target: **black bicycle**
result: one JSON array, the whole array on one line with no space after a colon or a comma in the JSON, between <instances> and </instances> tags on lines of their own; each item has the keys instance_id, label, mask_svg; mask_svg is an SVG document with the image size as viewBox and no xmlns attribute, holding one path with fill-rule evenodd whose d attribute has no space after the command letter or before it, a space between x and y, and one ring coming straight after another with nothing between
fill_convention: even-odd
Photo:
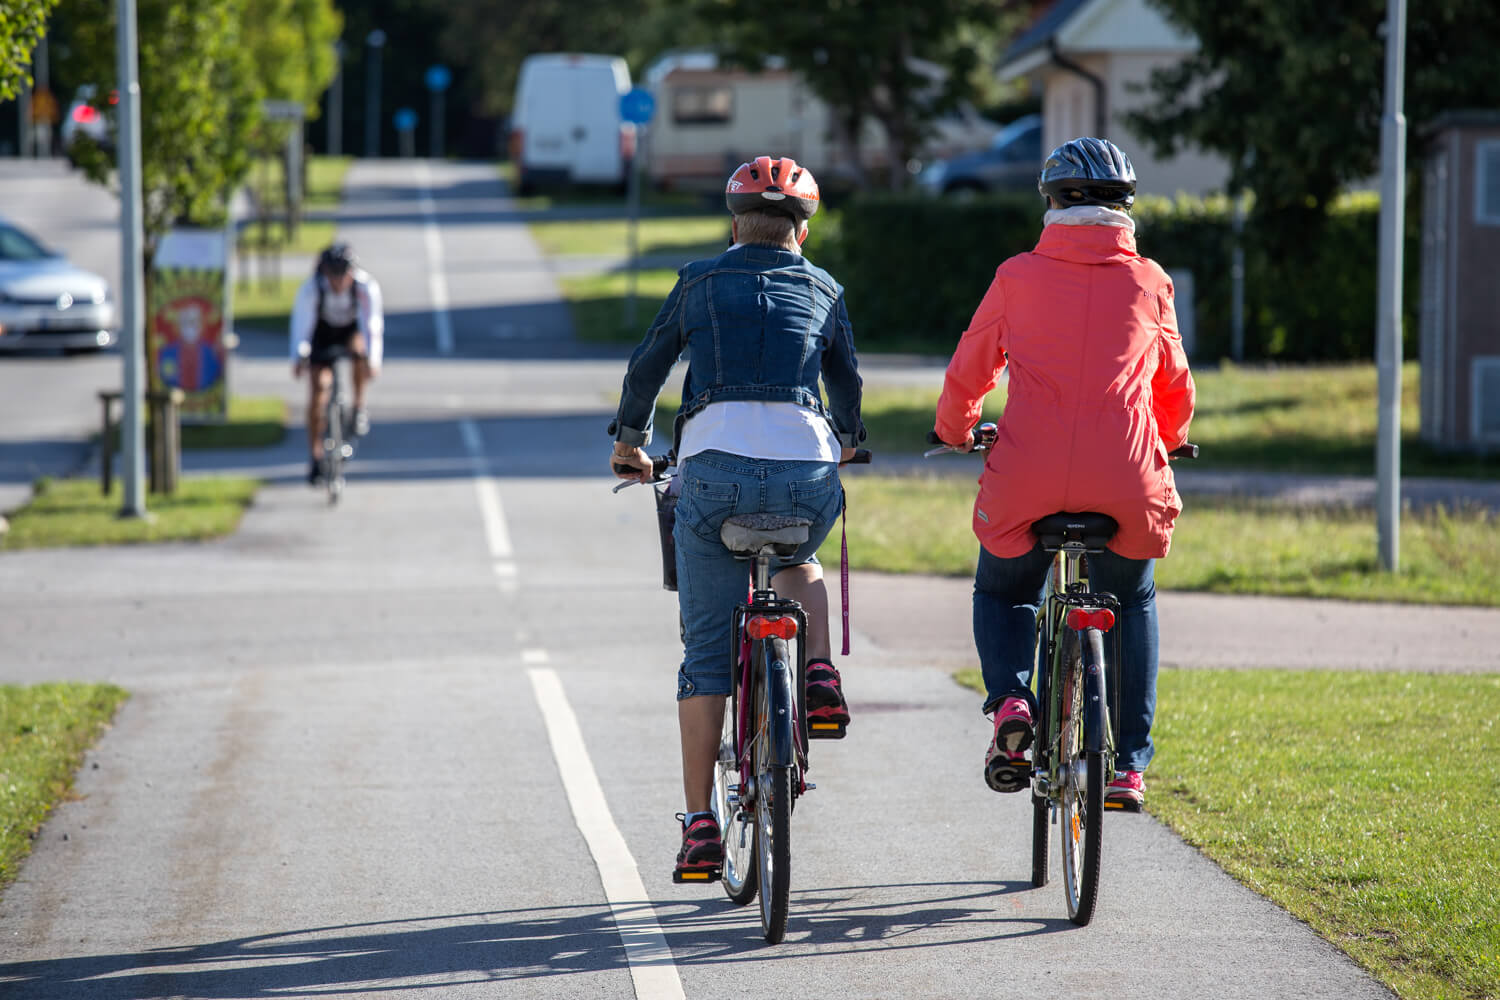
<instances>
[{"instance_id":1,"label":"black bicycle","mask_svg":"<svg viewBox=\"0 0 1500 1000\"><path fill-rule=\"evenodd\" d=\"M345 369L356 360L356 354L341 347L334 347L326 351L323 356L333 376L324 413L323 448L321 471L330 506L338 503L345 486L344 468L354 455L355 429L355 413L348 387L348 379Z\"/></svg>"},{"instance_id":2,"label":"black bicycle","mask_svg":"<svg viewBox=\"0 0 1500 1000\"><path fill-rule=\"evenodd\" d=\"M1031 527L1044 551L1055 554L1037 621L1037 655L1044 668L1033 672L1038 709L1032 752L1032 883L1036 888L1047 884L1049 871L1048 826L1055 824L1060 833L1064 891L1070 921L1081 926L1090 923L1096 906L1102 858L1102 820L1105 809L1105 787L1114 776L1118 678L1121 661L1118 633L1112 630L1122 611L1115 595L1091 590L1087 575L1087 554L1102 551L1119 527L1113 518L1096 512L1058 512L1035 521ZM987 452L996 438L996 425L987 422L976 429L974 452ZM1174 458L1197 457L1198 445L1185 444L1169 454ZM930 433L929 441L940 446L925 453L931 455L962 450L945 444ZM1109 654L1105 653L1104 634L1112 635Z\"/></svg>"},{"instance_id":3,"label":"black bicycle","mask_svg":"<svg viewBox=\"0 0 1500 1000\"><path fill-rule=\"evenodd\" d=\"M731 697L727 699L718 758L715 765L711 809L720 828L725 853L721 872L674 872L674 882L708 882L720 879L731 902L745 906L759 895L762 933L770 944L784 939L789 910L791 875L790 819L797 799L817 786L807 780L809 739L844 737L845 725L831 722L809 722L803 711L806 692L806 614L797 601L777 595L770 582L773 557L793 555L808 541L811 519L758 513L729 516L721 525L720 540L736 557L751 562L748 599L734 608L729 652L733 681ZM653 458L653 484L666 483L670 457ZM867 464L871 454L861 448L849 462ZM628 472L631 467L615 464L616 471ZM615 492L634 483L628 481L615 487Z\"/></svg>"}]
</instances>

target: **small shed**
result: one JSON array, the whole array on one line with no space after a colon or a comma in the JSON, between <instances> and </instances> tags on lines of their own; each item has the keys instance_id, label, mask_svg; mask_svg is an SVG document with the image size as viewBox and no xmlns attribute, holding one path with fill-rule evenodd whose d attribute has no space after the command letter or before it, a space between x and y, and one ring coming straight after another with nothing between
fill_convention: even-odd
<instances>
[{"instance_id":1,"label":"small shed","mask_svg":"<svg viewBox=\"0 0 1500 1000\"><path fill-rule=\"evenodd\" d=\"M1428 155L1424 165L1420 330L1421 386L1421 439L1439 448L1485 452L1500 451L1500 282L1496 282L1496 262L1500 260L1500 110L1450 111L1428 125Z\"/></svg>"}]
</instances>

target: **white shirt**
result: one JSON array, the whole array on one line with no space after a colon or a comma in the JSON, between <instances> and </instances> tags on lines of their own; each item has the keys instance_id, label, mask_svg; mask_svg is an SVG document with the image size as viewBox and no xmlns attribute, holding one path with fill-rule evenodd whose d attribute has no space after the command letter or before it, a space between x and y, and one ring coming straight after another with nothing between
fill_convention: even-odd
<instances>
[{"instance_id":1,"label":"white shirt","mask_svg":"<svg viewBox=\"0 0 1500 1000\"><path fill-rule=\"evenodd\" d=\"M365 338L370 367L379 370L383 355L383 317L382 294L379 284L367 271L355 269L355 280L344 294L340 294L325 286L322 297L322 320L333 326L356 324ZM301 285L294 300L290 320L290 357L294 362L310 355L312 337L318 321L318 283L320 276L315 273Z\"/></svg>"}]
</instances>

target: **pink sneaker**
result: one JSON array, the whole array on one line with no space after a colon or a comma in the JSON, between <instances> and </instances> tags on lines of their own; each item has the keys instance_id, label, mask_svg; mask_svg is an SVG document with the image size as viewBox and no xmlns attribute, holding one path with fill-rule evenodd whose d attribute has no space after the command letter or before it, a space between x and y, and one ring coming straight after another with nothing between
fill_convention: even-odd
<instances>
[{"instance_id":1,"label":"pink sneaker","mask_svg":"<svg viewBox=\"0 0 1500 1000\"><path fill-rule=\"evenodd\" d=\"M990 788L998 792L1017 792L1029 786L1031 769L1024 752L1032 743L1034 731L1032 712L1026 700L1019 697L1010 697L1005 700L994 714L995 730L985 758L985 779Z\"/></svg>"},{"instance_id":2,"label":"pink sneaker","mask_svg":"<svg viewBox=\"0 0 1500 1000\"><path fill-rule=\"evenodd\" d=\"M1126 771L1118 773L1105 789L1104 808L1138 813L1142 811L1145 786L1141 772Z\"/></svg>"}]
</instances>

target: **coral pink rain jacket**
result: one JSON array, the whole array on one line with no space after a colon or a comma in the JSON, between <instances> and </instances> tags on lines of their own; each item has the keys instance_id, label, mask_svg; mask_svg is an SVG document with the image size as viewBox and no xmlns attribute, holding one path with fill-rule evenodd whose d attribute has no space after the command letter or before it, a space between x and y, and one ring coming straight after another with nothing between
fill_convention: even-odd
<instances>
[{"instance_id":1,"label":"coral pink rain jacket","mask_svg":"<svg viewBox=\"0 0 1500 1000\"><path fill-rule=\"evenodd\" d=\"M1008 397L995 446L987 457L974 510L973 529L984 547L998 558L1022 556L1035 545L1029 527L1036 519L1058 511L1106 513L1117 521L1120 529L1108 548L1130 559L1160 558L1169 552L1173 522L1181 510L1167 453L1186 441L1196 393L1176 323L1172 283L1158 264L1137 254L1132 230L1120 226L1052 223L1044 228L1036 249L1003 262L948 365L935 428L945 442L961 442L979 417L983 399L1009 367Z\"/></svg>"}]
</instances>

